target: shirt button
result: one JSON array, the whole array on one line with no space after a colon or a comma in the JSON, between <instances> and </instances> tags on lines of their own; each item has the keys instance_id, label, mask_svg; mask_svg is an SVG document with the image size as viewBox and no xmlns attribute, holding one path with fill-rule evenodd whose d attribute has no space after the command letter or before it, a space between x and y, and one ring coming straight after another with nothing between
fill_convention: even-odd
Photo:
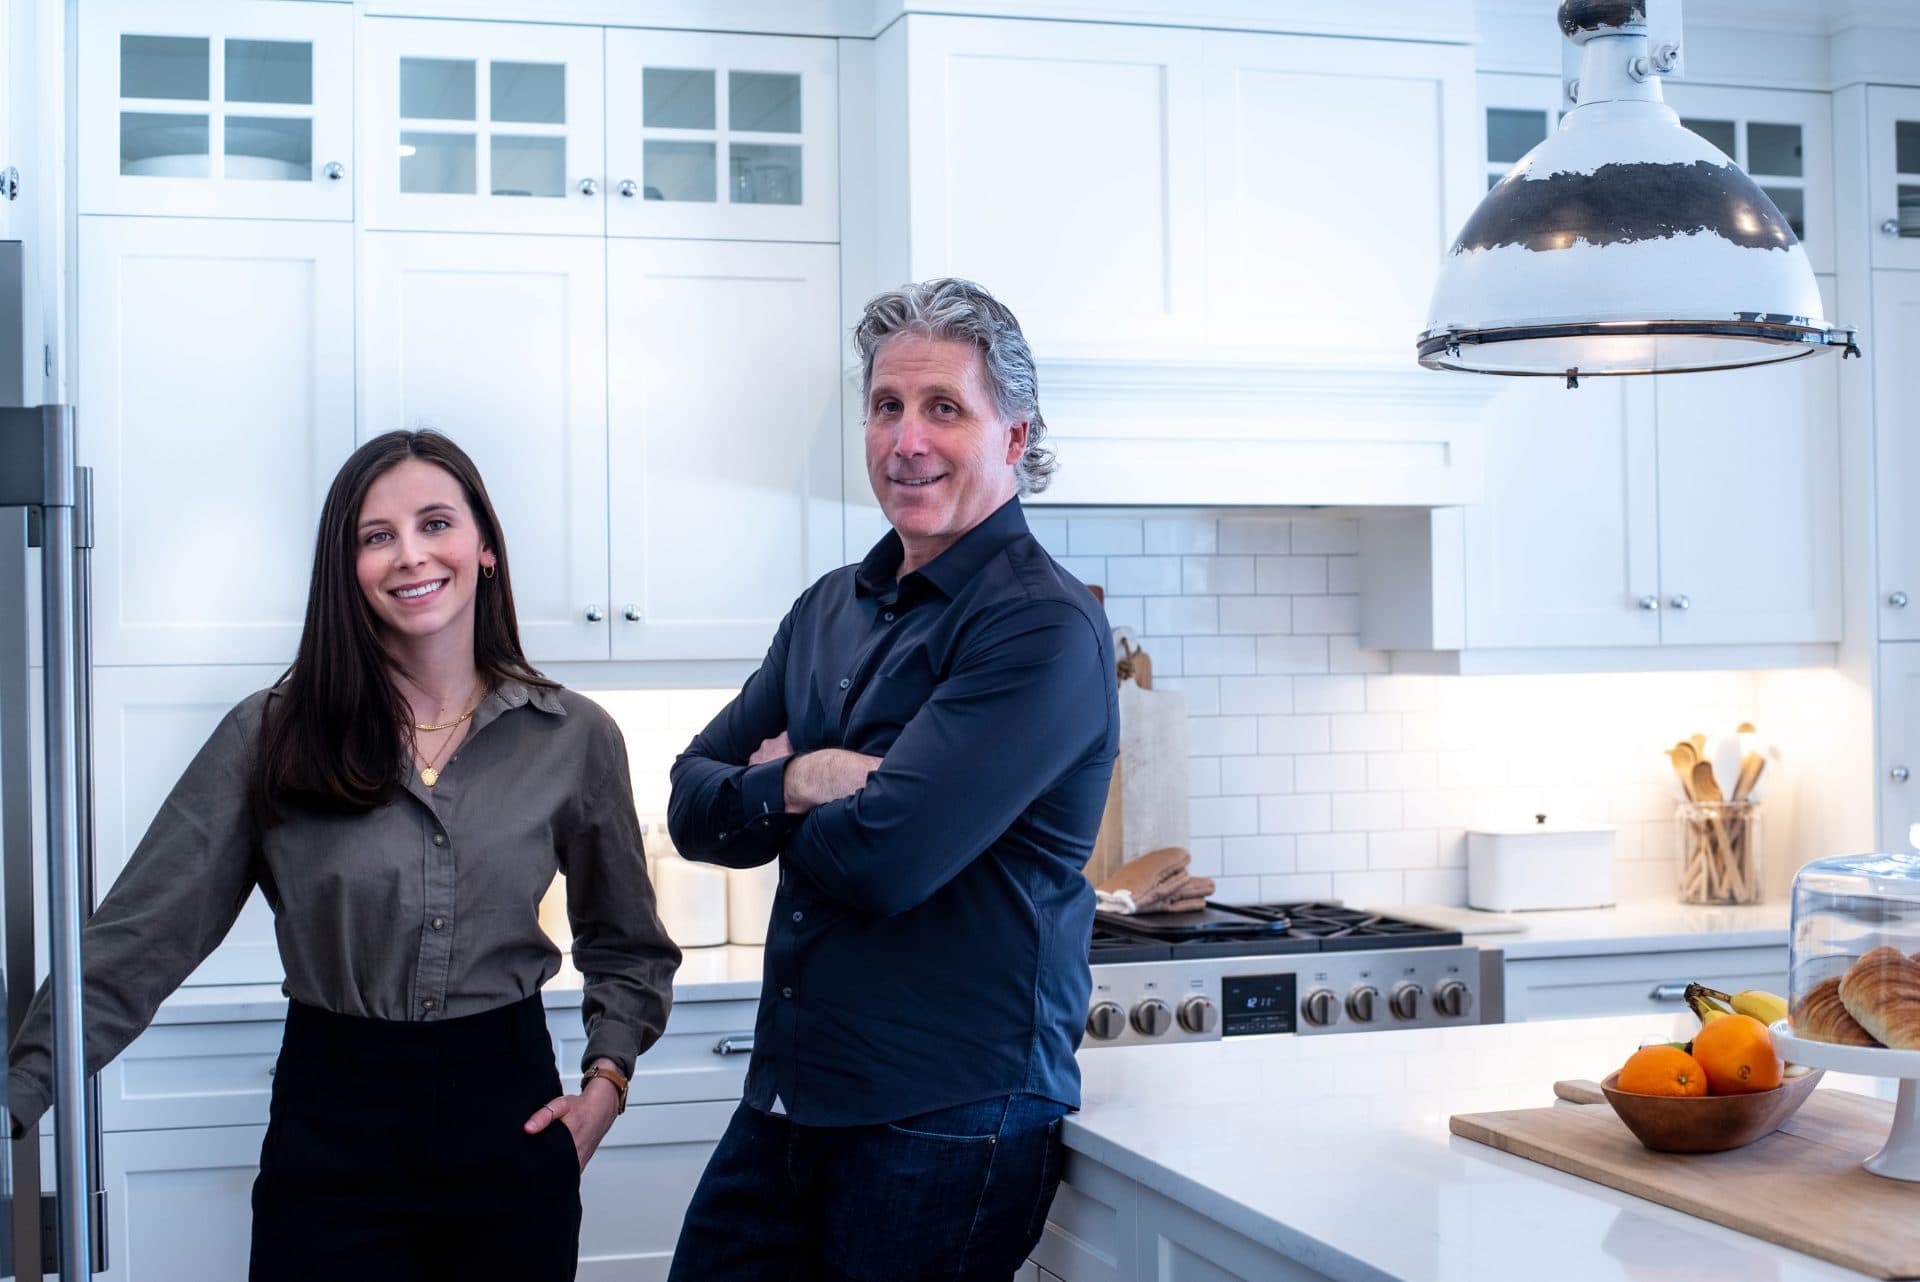
<instances>
[{"instance_id":1,"label":"shirt button","mask_svg":"<svg viewBox=\"0 0 1920 1282\"><path fill-rule=\"evenodd\" d=\"M793 995L793 991L791 987L783 987L781 991L783 998L791 998Z\"/></svg>"},{"instance_id":2,"label":"shirt button","mask_svg":"<svg viewBox=\"0 0 1920 1282\"><path fill-rule=\"evenodd\" d=\"M430 1011L435 1009L437 1005L436 999L430 997L423 1000L422 1004L423 1008Z\"/></svg>"},{"instance_id":3,"label":"shirt button","mask_svg":"<svg viewBox=\"0 0 1920 1282\"><path fill-rule=\"evenodd\" d=\"M893 622L896 616L894 612L888 610L883 617L884 621L889 622Z\"/></svg>"},{"instance_id":4,"label":"shirt button","mask_svg":"<svg viewBox=\"0 0 1920 1282\"><path fill-rule=\"evenodd\" d=\"M445 917L437 916L431 920L431 926L433 930L438 931L444 929L445 923Z\"/></svg>"},{"instance_id":5,"label":"shirt button","mask_svg":"<svg viewBox=\"0 0 1920 1282\"><path fill-rule=\"evenodd\" d=\"M796 910L791 915L791 920L796 923L802 922L804 916L804 912Z\"/></svg>"},{"instance_id":6,"label":"shirt button","mask_svg":"<svg viewBox=\"0 0 1920 1282\"><path fill-rule=\"evenodd\" d=\"M436 833L433 837L433 844L437 847L444 847L446 843L445 835Z\"/></svg>"},{"instance_id":7,"label":"shirt button","mask_svg":"<svg viewBox=\"0 0 1920 1282\"><path fill-rule=\"evenodd\" d=\"M839 683L839 687L843 690L850 688L851 683L850 678L842 678Z\"/></svg>"}]
</instances>

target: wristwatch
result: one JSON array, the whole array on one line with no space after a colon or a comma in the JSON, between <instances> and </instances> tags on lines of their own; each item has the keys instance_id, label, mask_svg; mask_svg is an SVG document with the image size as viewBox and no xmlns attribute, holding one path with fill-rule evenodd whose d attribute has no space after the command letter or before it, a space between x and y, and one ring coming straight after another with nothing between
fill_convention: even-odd
<instances>
[{"instance_id":1,"label":"wristwatch","mask_svg":"<svg viewBox=\"0 0 1920 1282\"><path fill-rule=\"evenodd\" d=\"M596 1063L587 1069L581 1079L581 1092L585 1091L587 1083L597 1077L606 1079L615 1086L618 1094L618 1104L615 1115L624 1114L630 1082L628 1077L615 1068L603 1063Z\"/></svg>"}]
</instances>

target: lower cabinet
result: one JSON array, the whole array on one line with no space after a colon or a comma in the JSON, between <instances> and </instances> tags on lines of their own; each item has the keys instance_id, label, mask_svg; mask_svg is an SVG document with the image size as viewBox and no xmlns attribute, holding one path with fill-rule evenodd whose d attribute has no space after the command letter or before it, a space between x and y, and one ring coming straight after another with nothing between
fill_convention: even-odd
<instances>
[{"instance_id":1,"label":"lower cabinet","mask_svg":"<svg viewBox=\"0 0 1920 1282\"><path fill-rule=\"evenodd\" d=\"M609 1132L583 1176L581 1193L583 1210L578 1279L585 1282L665 1282L685 1212L704 1169L738 1103L734 1100L630 1107Z\"/></svg>"},{"instance_id":2,"label":"lower cabinet","mask_svg":"<svg viewBox=\"0 0 1920 1282\"><path fill-rule=\"evenodd\" d=\"M247 1277L251 1220L251 1194L266 1126L257 1125L107 1133L103 1138L103 1171L108 1200L108 1269L97 1275L104 1282L197 1282Z\"/></svg>"},{"instance_id":3,"label":"lower cabinet","mask_svg":"<svg viewBox=\"0 0 1920 1282\"><path fill-rule=\"evenodd\" d=\"M1506 1022L1657 1013L1684 1010L1683 989L1692 980L1731 993L1754 987L1784 994L1787 986L1788 948L1784 945L1770 946L1511 959L1505 965Z\"/></svg>"}]
</instances>

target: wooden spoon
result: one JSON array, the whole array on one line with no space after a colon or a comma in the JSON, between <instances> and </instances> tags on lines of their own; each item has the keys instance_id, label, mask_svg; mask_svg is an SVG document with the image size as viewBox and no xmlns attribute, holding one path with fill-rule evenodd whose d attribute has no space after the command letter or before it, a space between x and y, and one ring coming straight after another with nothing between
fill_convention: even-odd
<instances>
[{"instance_id":1,"label":"wooden spoon","mask_svg":"<svg viewBox=\"0 0 1920 1282\"><path fill-rule=\"evenodd\" d=\"M1747 800L1765 765L1765 758L1757 753L1748 753L1742 758L1738 777L1732 799L1736 802L1743 802Z\"/></svg>"},{"instance_id":2,"label":"wooden spoon","mask_svg":"<svg viewBox=\"0 0 1920 1282\"><path fill-rule=\"evenodd\" d=\"M1696 759L1691 744L1682 741L1667 751L1673 766L1680 781L1683 793L1689 800L1698 800L1693 793L1691 781L1693 769Z\"/></svg>"}]
</instances>

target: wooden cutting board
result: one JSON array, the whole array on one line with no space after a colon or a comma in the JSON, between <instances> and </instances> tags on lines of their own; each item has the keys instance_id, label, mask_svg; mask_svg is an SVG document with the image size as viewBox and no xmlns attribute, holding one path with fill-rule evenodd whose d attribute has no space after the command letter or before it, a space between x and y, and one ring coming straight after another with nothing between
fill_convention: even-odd
<instances>
[{"instance_id":1,"label":"wooden cutting board","mask_svg":"<svg viewBox=\"0 0 1920 1282\"><path fill-rule=\"evenodd\" d=\"M1890 1279L1920 1278L1920 1186L1867 1173L1859 1164L1882 1147L1892 1123L1893 1103L1838 1090L1818 1088L1780 1130L1742 1148L1716 1154L1678 1155L1649 1151L1630 1133L1591 1083L1558 1083L1554 1091L1564 1099L1596 1098L1599 1102L1502 1112L1455 1115L1450 1120L1451 1133L1872 1276Z\"/></svg>"}]
</instances>

